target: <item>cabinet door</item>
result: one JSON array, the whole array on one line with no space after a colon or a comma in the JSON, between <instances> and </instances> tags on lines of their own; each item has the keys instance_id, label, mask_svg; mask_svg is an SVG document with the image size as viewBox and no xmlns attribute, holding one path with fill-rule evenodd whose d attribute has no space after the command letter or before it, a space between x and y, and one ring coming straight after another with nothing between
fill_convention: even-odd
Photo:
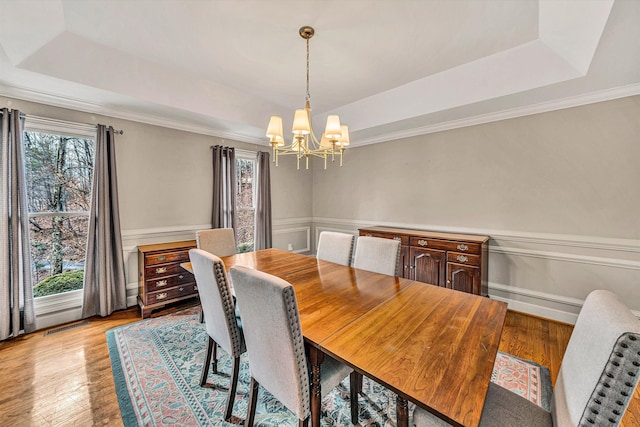
<instances>
[{"instance_id":1,"label":"cabinet door","mask_svg":"<svg viewBox=\"0 0 640 427\"><path fill-rule=\"evenodd\" d=\"M418 281L440 286L445 286L446 252L441 250L410 247L410 265L411 273L409 278Z\"/></svg>"},{"instance_id":2,"label":"cabinet door","mask_svg":"<svg viewBox=\"0 0 640 427\"><path fill-rule=\"evenodd\" d=\"M449 262L447 265L447 278L446 287L455 290L480 295L481 291L481 287L480 268L477 267Z\"/></svg>"},{"instance_id":3,"label":"cabinet door","mask_svg":"<svg viewBox=\"0 0 640 427\"><path fill-rule=\"evenodd\" d=\"M398 277L407 278L411 278L411 274L409 252L409 247L401 244L400 251L400 256L398 260L397 273Z\"/></svg>"}]
</instances>

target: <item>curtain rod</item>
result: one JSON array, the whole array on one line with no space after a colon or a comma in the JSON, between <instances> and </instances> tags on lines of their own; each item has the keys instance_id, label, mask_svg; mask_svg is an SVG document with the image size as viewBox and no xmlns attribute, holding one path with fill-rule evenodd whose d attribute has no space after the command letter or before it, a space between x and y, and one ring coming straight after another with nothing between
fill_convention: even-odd
<instances>
[{"instance_id":1,"label":"curtain rod","mask_svg":"<svg viewBox=\"0 0 640 427\"><path fill-rule=\"evenodd\" d=\"M97 125L84 123L74 122L63 120L55 119L27 114L26 118L37 122L50 124L55 125L71 126L75 126L79 128L90 129L88 128L97 129ZM125 131L121 130L114 129L114 133L121 135L123 135Z\"/></svg>"}]
</instances>

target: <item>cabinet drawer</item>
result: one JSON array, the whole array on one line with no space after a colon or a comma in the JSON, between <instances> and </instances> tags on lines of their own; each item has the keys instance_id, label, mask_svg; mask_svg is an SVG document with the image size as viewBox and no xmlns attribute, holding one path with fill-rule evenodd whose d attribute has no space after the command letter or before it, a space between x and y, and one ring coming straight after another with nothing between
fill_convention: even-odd
<instances>
[{"instance_id":1,"label":"cabinet drawer","mask_svg":"<svg viewBox=\"0 0 640 427\"><path fill-rule=\"evenodd\" d=\"M481 245L477 243L473 243L443 240L412 236L410 239L410 244L411 246L432 248L463 253L477 254L481 254Z\"/></svg>"},{"instance_id":2,"label":"cabinet drawer","mask_svg":"<svg viewBox=\"0 0 640 427\"><path fill-rule=\"evenodd\" d=\"M408 245L409 243L409 236L383 233L369 232L364 232L360 235L374 237L392 239L400 241L402 245Z\"/></svg>"},{"instance_id":3,"label":"cabinet drawer","mask_svg":"<svg viewBox=\"0 0 640 427\"><path fill-rule=\"evenodd\" d=\"M451 252L447 252L447 261L455 263L476 266L480 266L480 256L467 253Z\"/></svg>"},{"instance_id":4,"label":"cabinet drawer","mask_svg":"<svg viewBox=\"0 0 640 427\"><path fill-rule=\"evenodd\" d=\"M180 263L174 263L170 264L150 266L145 267L144 273L147 280L154 279L160 277L168 276L172 275L176 275L191 274L186 270L180 266Z\"/></svg>"},{"instance_id":5,"label":"cabinet drawer","mask_svg":"<svg viewBox=\"0 0 640 427\"><path fill-rule=\"evenodd\" d=\"M149 254L145 255L145 265L147 266L167 263L176 262L185 262L189 261L189 257L188 250L183 250L179 251L171 252L166 252L154 254Z\"/></svg>"},{"instance_id":6,"label":"cabinet drawer","mask_svg":"<svg viewBox=\"0 0 640 427\"><path fill-rule=\"evenodd\" d=\"M146 291L147 293L156 291L172 287L179 285L189 284L195 282L193 274L189 273L185 271L185 272L178 275L160 277L153 280L146 280Z\"/></svg>"},{"instance_id":7,"label":"cabinet drawer","mask_svg":"<svg viewBox=\"0 0 640 427\"><path fill-rule=\"evenodd\" d=\"M193 283L184 285L154 292L148 294L146 304L152 304L185 296L197 294L197 289L196 284Z\"/></svg>"}]
</instances>

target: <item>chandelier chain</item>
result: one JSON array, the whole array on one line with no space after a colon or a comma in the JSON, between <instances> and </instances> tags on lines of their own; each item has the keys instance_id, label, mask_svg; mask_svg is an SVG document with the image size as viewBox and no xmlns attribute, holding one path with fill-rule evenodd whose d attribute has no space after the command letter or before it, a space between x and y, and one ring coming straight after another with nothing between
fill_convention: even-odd
<instances>
[{"instance_id":1,"label":"chandelier chain","mask_svg":"<svg viewBox=\"0 0 640 427\"><path fill-rule=\"evenodd\" d=\"M310 73L309 68L310 70L309 62L310 64L309 56L310 58L309 51L309 38L307 38L306 41L306 100L309 101L310 99Z\"/></svg>"}]
</instances>

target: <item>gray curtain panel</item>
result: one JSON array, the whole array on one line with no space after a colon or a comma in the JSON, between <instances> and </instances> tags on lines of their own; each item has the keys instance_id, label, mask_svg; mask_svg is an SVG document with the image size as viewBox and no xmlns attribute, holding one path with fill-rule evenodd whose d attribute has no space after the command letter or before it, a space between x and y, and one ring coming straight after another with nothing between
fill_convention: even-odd
<instances>
[{"instance_id":1,"label":"gray curtain panel","mask_svg":"<svg viewBox=\"0 0 640 427\"><path fill-rule=\"evenodd\" d=\"M26 183L24 170L23 139L24 116L17 110L5 109L0 110L0 231L0 340L18 336L22 333L32 332L35 328L35 318L29 237Z\"/></svg>"},{"instance_id":2,"label":"gray curtain panel","mask_svg":"<svg viewBox=\"0 0 640 427\"><path fill-rule=\"evenodd\" d=\"M256 205L255 250L266 249L272 247L272 228L271 205L270 167L270 157L268 152L257 152L257 174Z\"/></svg>"},{"instance_id":3,"label":"gray curtain panel","mask_svg":"<svg viewBox=\"0 0 640 427\"><path fill-rule=\"evenodd\" d=\"M218 145L212 147L213 156L212 160L213 170L212 220L212 228L233 228L235 233L237 228L236 207L236 172L235 149L232 147L225 147Z\"/></svg>"},{"instance_id":4,"label":"gray curtain panel","mask_svg":"<svg viewBox=\"0 0 640 427\"><path fill-rule=\"evenodd\" d=\"M95 159L91 211L89 222L89 226L84 279L84 297L82 317L87 318L95 315L106 316L117 310L126 308L126 286L119 214L114 133L114 128L98 124L95 152Z\"/></svg>"}]
</instances>

